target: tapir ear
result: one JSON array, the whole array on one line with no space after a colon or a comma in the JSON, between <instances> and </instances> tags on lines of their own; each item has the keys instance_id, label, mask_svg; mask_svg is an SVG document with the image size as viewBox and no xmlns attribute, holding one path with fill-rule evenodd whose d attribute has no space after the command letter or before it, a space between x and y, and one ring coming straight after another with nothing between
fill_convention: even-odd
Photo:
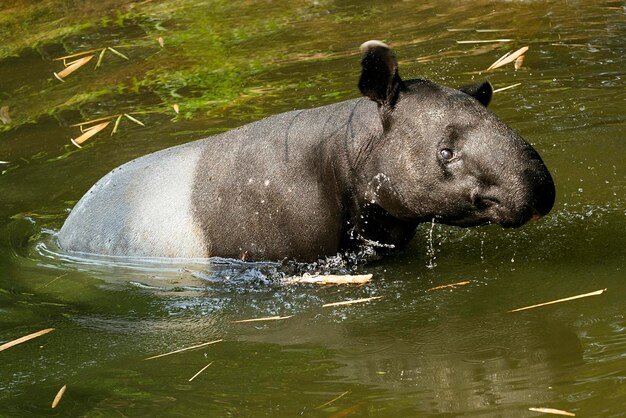
<instances>
[{"instance_id":1,"label":"tapir ear","mask_svg":"<svg viewBox=\"0 0 626 418\"><path fill-rule=\"evenodd\" d=\"M375 40L371 40L362 44L360 48L362 55L361 61L362 71L358 86L363 95L378 103L381 106L392 108L397 100L399 91L402 87L402 81L398 73L398 67L396 58L392 50L385 43Z\"/></svg>"},{"instance_id":2,"label":"tapir ear","mask_svg":"<svg viewBox=\"0 0 626 418\"><path fill-rule=\"evenodd\" d=\"M486 107L487 107L491 100L493 93L493 87L489 81L485 81L479 84L471 85L467 85L460 88L459 90L473 97Z\"/></svg>"}]
</instances>

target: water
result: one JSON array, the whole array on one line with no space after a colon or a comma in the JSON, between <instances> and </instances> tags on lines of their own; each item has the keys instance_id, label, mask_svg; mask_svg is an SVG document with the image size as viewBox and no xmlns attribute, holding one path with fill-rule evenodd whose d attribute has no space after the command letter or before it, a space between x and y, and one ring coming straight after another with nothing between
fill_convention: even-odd
<instances>
[{"instance_id":1,"label":"water","mask_svg":"<svg viewBox=\"0 0 626 418\"><path fill-rule=\"evenodd\" d=\"M588 417L622 417L626 408L626 291L623 284L626 256L626 171L623 164L626 90L626 19L623 2L363 2L227 2L172 1L129 3L118 1L84 2L81 6L50 0L36 3L4 2L0 6L0 108L8 106L9 125L0 125L0 333L0 344L51 326L55 331L0 353L0 416L69 416L423 416L532 417L529 407L553 407ZM55 247L54 235L77 200L100 177L114 167L137 156L222 131L281 111L317 106L357 96L358 44L370 38L386 40L396 49L403 77L422 76L454 87L488 77L496 88L523 83L495 95L491 108L537 148L556 179L558 200L550 216L512 232L495 226L469 230L426 224L406 251L354 267L334 260L334 270L374 274L372 282L363 286L282 285L280 277L303 267L212 261L127 261L66 256ZM108 52L97 71L91 63L60 82L51 75L63 66L52 58L111 45L129 57L128 61ZM68 141L81 133L71 124L119 113L132 113L145 127L123 120L117 134L99 133L78 150ZM524 67L517 72L510 65L487 75L478 73L505 53L529 45ZM510 309L606 288L601 296L515 313ZM146 357L217 339L225 340L205 348L146 361ZM323 303L382 295L368 304L323 309ZM276 315L293 317L280 322L236 324L235 320ZM458 44L456 40L513 39L508 43ZM56 410L49 409L55 394L65 383L68 389ZM469 280L465 286L428 291L431 287ZM190 383L189 378L212 361L212 365Z\"/></svg>"}]
</instances>

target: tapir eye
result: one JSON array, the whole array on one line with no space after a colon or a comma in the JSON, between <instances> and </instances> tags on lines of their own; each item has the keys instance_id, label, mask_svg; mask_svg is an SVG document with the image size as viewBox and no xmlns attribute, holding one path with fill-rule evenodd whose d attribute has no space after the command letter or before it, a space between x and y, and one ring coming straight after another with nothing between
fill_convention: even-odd
<instances>
[{"instance_id":1,"label":"tapir eye","mask_svg":"<svg viewBox=\"0 0 626 418\"><path fill-rule=\"evenodd\" d=\"M441 157L445 160L450 160L454 157L454 153L452 150L445 148L440 151L440 153Z\"/></svg>"}]
</instances>

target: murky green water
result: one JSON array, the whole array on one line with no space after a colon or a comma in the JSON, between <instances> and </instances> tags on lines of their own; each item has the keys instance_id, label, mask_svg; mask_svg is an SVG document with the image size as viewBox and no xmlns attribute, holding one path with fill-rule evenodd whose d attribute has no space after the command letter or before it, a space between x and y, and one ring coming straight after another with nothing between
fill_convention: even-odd
<instances>
[{"instance_id":1,"label":"murky green water","mask_svg":"<svg viewBox=\"0 0 626 418\"><path fill-rule=\"evenodd\" d=\"M0 4L0 108L6 105L0 136L0 344L48 327L55 331L0 353L0 416L321 416L420 416L533 417L530 407L553 407L588 417L621 417L626 415L626 170L624 165L626 106L626 17L622 2L410 2L323 1L231 2L172 1L127 3L119 1L73 2L49 0L41 2L11 1ZM404 77L421 76L455 87L488 76L496 88L522 84L496 94L491 107L537 148L552 171L558 192L554 211L545 219L511 232L495 227L467 230L426 224L406 252L357 268L375 275L371 283L360 287L283 285L271 273L277 267L234 264L225 262L153 265L73 259L57 251L53 237L75 202L103 173L136 156L215 133L282 111L325 104L357 96L358 45L371 38L387 40L396 50ZM130 111L145 127L124 120L114 136L103 130L78 151L68 140L81 134L73 123ZM99 69L92 69L98 57L60 82L52 76L64 67L52 58L110 45L129 57L129 61L107 52ZM510 65L486 75L479 73L504 53L528 45L530 49L519 72ZM605 288L609 290L598 296L517 313L507 313L510 309ZM144 362L145 357L221 338L222 343ZM368 304L323 309L323 303L382 295ZM234 320L277 315L294 317L278 322L238 324ZM68 389L56 410L49 408L57 390L66 383ZM434 286L469 280L470 284L452 289L427 291ZM464 44L455 41L511 39L510 42ZM211 366L190 382L191 376L212 361Z\"/></svg>"}]
</instances>

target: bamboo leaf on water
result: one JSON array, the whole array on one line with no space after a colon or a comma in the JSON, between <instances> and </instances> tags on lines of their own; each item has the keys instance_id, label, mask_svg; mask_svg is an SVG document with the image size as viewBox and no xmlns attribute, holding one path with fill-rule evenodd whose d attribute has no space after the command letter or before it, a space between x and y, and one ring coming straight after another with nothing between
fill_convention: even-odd
<instances>
[{"instance_id":1,"label":"bamboo leaf on water","mask_svg":"<svg viewBox=\"0 0 626 418\"><path fill-rule=\"evenodd\" d=\"M66 81L63 79L90 61L95 55L90 55L79 59L68 64L69 65L58 73L54 72L55 77L61 81Z\"/></svg>"},{"instance_id":2,"label":"bamboo leaf on water","mask_svg":"<svg viewBox=\"0 0 626 418\"><path fill-rule=\"evenodd\" d=\"M530 411L543 413L557 415L566 416L571 416L569 417L577 416L573 413L566 411L552 408L532 407L528 409L530 410Z\"/></svg>"},{"instance_id":3,"label":"bamboo leaf on water","mask_svg":"<svg viewBox=\"0 0 626 418\"><path fill-rule=\"evenodd\" d=\"M129 60L129 58L125 55L123 54L111 47L107 47L108 50L124 59Z\"/></svg>"},{"instance_id":4,"label":"bamboo leaf on water","mask_svg":"<svg viewBox=\"0 0 626 418\"><path fill-rule=\"evenodd\" d=\"M497 60L489 67L484 71L490 71L498 68L515 61L519 57L526 53L530 47L525 46L513 52L509 52L505 54Z\"/></svg>"},{"instance_id":5,"label":"bamboo leaf on water","mask_svg":"<svg viewBox=\"0 0 626 418\"><path fill-rule=\"evenodd\" d=\"M95 67L96 69L101 65L104 55L107 50L106 48L103 48L99 55L99 57Z\"/></svg>"},{"instance_id":6,"label":"bamboo leaf on water","mask_svg":"<svg viewBox=\"0 0 626 418\"><path fill-rule=\"evenodd\" d=\"M76 147L82 148L80 144L81 144L93 136L107 127L111 122L104 122L99 124L84 131L80 136L75 139L71 139L71 141Z\"/></svg>"},{"instance_id":7,"label":"bamboo leaf on water","mask_svg":"<svg viewBox=\"0 0 626 418\"><path fill-rule=\"evenodd\" d=\"M119 115L116 120L114 124L114 126L111 133L111 136L115 134L117 131L121 120L123 116L124 115Z\"/></svg>"},{"instance_id":8,"label":"bamboo leaf on water","mask_svg":"<svg viewBox=\"0 0 626 418\"><path fill-rule=\"evenodd\" d=\"M68 385L63 385L59 391L57 393L51 405L51 408L56 408L61 400L66 390L67 386Z\"/></svg>"},{"instance_id":9,"label":"bamboo leaf on water","mask_svg":"<svg viewBox=\"0 0 626 418\"><path fill-rule=\"evenodd\" d=\"M142 126L145 126L145 124L128 114L123 114L123 116L127 117L127 118L135 123L136 123Z\"/></svg>"}]
</instances>

